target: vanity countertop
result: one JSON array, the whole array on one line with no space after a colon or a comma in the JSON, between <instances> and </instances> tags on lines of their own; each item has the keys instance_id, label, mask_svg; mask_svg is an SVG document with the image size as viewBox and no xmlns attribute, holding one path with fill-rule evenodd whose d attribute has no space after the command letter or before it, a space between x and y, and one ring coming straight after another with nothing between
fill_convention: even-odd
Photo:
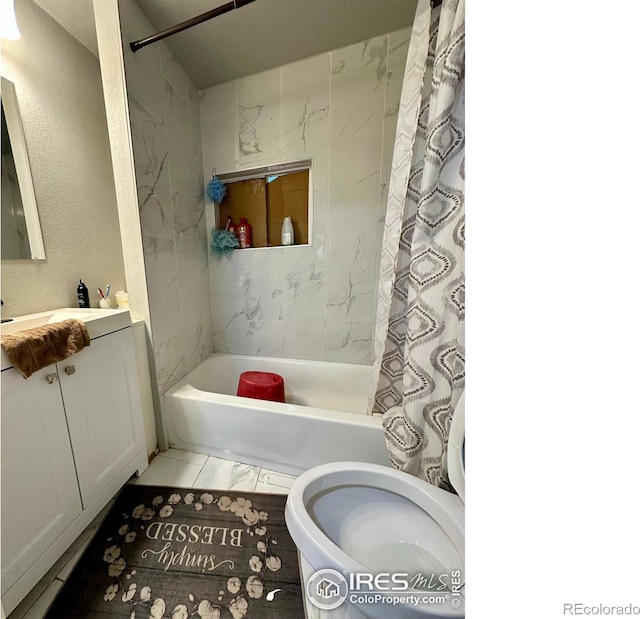
<instances>
[{"instance_id":1,"label":"vanity countertop","mask_svg":"<svg viewBox=\"0 0 640 619\"><path fill-rule=\"evenodd\" d=\"M60 308L13 318L10 322L5 322L0 325L1 334L15 333L21 330L70 319L76 319L85 323L91 340L132 325L129 310L88 308ZM1 371L13 367L3 350L0 350L1 356Z\"/></svg>"}]
</instances>

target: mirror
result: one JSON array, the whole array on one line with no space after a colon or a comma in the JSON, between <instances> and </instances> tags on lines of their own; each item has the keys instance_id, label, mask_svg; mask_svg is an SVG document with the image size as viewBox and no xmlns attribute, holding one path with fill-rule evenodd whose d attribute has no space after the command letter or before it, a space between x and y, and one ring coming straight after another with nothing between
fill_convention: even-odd
<instances>
[{"instance_id":1,"label":"mirror","mask_svg":"<svg viewBox=\"0 0 640 619\"><path fill-rule=\"evenodd\" d=\"M0 95L2 123L1 202L1 259L26 259L41 260L45 259L44 248L27 151L14 84L2 77Z\"/></svg>"}]
</instances>

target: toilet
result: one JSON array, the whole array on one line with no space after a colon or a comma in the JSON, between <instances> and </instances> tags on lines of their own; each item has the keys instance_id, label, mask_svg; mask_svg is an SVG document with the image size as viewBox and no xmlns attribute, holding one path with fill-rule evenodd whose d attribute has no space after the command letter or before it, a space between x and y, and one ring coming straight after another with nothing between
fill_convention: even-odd
<instances>
[{"instance_id":1,"label":"toilet","mask_svg":"<svg viewBox=\"0 0 640 619\"><path fill-rule=\"evenodd\" d=\"M464 617L464 462L464 391L456 407L450 429L447 453L448 475L457 494L453 494L408 474L386 466L353 462L338 462L317 466L303 473L293 484L285 508L285 519L290 533L298 549L307 615L308 619L363 619L368 618L427 619Z\"/></svg>"}]
</instances>

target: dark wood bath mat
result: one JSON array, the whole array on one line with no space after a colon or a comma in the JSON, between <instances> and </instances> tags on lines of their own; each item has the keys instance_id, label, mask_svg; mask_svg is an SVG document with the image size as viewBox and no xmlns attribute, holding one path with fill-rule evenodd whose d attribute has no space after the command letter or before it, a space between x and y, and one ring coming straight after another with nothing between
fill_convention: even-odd
<instances>
[{"instance_id":1,"label":"dark wood bath mat","mask_svg":"<svg viewBox=\"0 0 640 619\"><path fill-rule=\"evenodd\" d=\"M128 485L122 491L93 540L83 555L47 614L46 619L113 618L140 619L304 619L304 612L296 548L287 530L284 519L285 496L264 494Z\"/></svg>"}]
</instances>

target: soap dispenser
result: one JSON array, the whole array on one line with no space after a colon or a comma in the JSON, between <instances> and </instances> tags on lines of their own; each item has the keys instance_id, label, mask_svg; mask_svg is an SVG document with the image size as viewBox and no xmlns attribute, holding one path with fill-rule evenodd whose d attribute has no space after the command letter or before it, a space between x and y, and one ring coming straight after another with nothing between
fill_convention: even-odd
<instances>
[{"instance_id":1,"label":"soap dispenser","mask_svg":"<svg viewBox=\"0 0 640 619\"><path fill-rule=\"evenodd\" d=\"M80 278L77 289L78 307L81 308L89 308L90 306L89 293L87 288Z\"/></svg>"}]
</instances>

